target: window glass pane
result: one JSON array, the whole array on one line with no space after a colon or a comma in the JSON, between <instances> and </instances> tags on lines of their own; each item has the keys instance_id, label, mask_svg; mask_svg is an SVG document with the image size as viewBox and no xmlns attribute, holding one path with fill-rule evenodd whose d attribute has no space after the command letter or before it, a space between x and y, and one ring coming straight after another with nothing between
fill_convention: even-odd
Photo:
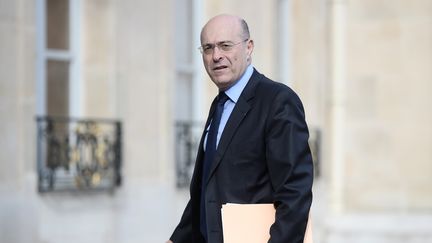
<instances>
[{"instance_id":1,"label":"window glass pane","mask_svg":"<svg viewBox=\"0 0 432 243\"><path fill-rule=\"evenodd\" d=\"M192 90L192 74L178 73L176 80L176 93L175 100L175 104L174 108L176 120L185 121L190 121L192 118L192 94L191 96Z\"/></svg>"},{"instance_id":2,"label":"window glass pane","mask_svg":"<svg viewBox=\"0 0 432 243\"><path fill-rule=\"evenodd\" d=\"M175 14L175 34L176 38L174 42L175 46L175 62L177 66L176 79L175 85L178 92L175 93L175 100L174 113L176 121L189 121L193 119L192 115L193 113L193 77L194 79L193 60L192 55L200 55L197 46L193 46L193 2L190 0L176 0L175 5L176 9Z\"/></svg>"},{"instance_id":3,"label":"window glass pane","mask_svg":"<svg viewBox=\"0 0 432 243\"><path fill-rule=\"evenodd\" d=\"M192 64L192 54L199 54L197 47L192 46L193 42L193 22L192 15L193 17L192 8L192 0L177 0L176 3L175 19L176 17L175 26L175 34L176 38L175 42L176 60L177 63L188 64Z\"/></svg>"},{"instance_id":4,"label":"window glass pane","mask_svg":"<svg viewBox=\"0 0 432 243\"><path fill-rule=\"evenodd\" d=\"M69 50L69 0L46 0L46 16L47 44L47 49L56 49Z\"/></svg>"},{"instance_id":5,"label":"window glass pane","mask_svg":"<svg viewBox=\"0 0 432 243\"><path fill-rule=\"evenodd\" d=\"M48 60L47 63L47 80L46 84L47 96L46 105L47 115L62 116L68 116L69 98L69 62L63 61L58 61Z\"/></svg>"}]
</instances>

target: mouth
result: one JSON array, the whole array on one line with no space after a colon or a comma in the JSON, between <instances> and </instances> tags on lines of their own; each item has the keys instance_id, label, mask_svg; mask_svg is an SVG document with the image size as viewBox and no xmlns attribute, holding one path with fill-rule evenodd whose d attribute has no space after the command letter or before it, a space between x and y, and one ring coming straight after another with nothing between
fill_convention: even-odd
<instances>
[{"instance_id":1,"label":"mouth","mask_svg":"<svg viewBox=\"0 0 432 243\"><path fill-rule=\"evenodd\" d=\"M213 71L218 71L223 70L227 68L227 66L223 65L219 66L215 67L214 66Z\"/></svg>"}]
</instances>

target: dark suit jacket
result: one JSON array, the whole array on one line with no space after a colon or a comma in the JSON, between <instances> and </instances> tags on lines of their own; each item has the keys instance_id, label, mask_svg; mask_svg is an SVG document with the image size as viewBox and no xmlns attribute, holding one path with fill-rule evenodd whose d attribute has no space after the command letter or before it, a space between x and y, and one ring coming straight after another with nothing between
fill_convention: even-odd
<instances>
[{"instance_id":1,"label":"dark suit jacket","mask_svg":"<svg viewBox=\"0 0 432 243\"><path fill-rule=\"evenodd\" d=\"M271 238L268 242L275 243L298 243L303 242L309 211L312 199L313 164L308 142L309 135L302 104L297 95L291 89L284 85L273 81L254 70L254 73L240 96L223 131L208 178L205 197L208 233L208 243L223 243L223 237L221 218L221 204L226 203L274 203L276 210L276 220L270 230ZM204 133L200 143L190 188L190 198L179 224L170 239L175 243L190 243L203 242L199 229L200 196ZM209 116L210 118L214 109L214 101ZM208 118L205 128L210 123Z\"/></svg>"}]
</instances>

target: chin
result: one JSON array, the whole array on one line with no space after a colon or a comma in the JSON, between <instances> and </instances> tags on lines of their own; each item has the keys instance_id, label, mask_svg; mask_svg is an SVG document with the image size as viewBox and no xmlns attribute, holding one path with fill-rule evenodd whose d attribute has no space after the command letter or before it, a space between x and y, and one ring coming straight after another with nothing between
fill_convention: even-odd
<instances>
[{"instance_id":1,"label":"chin","mask_svg":"<svg viewBox=\"0 0 432 243\"><path fill-rule=\"evenodd\" d=\"M212 79L216 86L220 89L225 89L231 86L233 82L232 80L222 76L213 76Z\"/></svg>"},{"instance_id":2,"label":"chin","mask_svg":"<svg viewBox=\"0 0 432 243\"><path fill-rule=\"evenodd\" d=\"M232 84L232 82L228 81L220 81L222 82L217 82L216 84L219 89L222 90L227 90Z\"/></svg>"}]
</instances>

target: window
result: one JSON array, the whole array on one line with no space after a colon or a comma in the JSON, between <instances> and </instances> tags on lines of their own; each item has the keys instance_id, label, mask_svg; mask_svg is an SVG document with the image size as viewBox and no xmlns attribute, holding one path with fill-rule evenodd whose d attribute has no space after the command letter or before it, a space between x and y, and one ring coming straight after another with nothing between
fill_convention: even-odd
<instances>
[{"instance_id":1,"label":"window","mask_svg":"<svg viewBox=\"0 0 432 243\"><path fill-rule=\"evenodd\" d=\"M175 96L174 113L176 121L198 121L203 120L201 116L206 113L202 110L204 87L202 66L200 54L197 48L200 44L199 37L201 29L201 15L203 12L202 0L179 0L175 2L176 13L175 20L175 29L176 33L175 59L176 72L175 81Z\"/></svg>"},{"instance_id":2,"label":"window","mask_svg":"<svg viewBox=\"0 0 432 243\"><path fill-rule=\"evenodd\" d=\"M79 20L78 9L80 1L74 0L37 0L37 27L38 31L37 44L37 101L37 113L40 115L69 116L72 114L76 114L79 107L80 101L77 91L80 83L78 79L79 77L79 38L78 34Z\"/></svg>"}]
</instances>

